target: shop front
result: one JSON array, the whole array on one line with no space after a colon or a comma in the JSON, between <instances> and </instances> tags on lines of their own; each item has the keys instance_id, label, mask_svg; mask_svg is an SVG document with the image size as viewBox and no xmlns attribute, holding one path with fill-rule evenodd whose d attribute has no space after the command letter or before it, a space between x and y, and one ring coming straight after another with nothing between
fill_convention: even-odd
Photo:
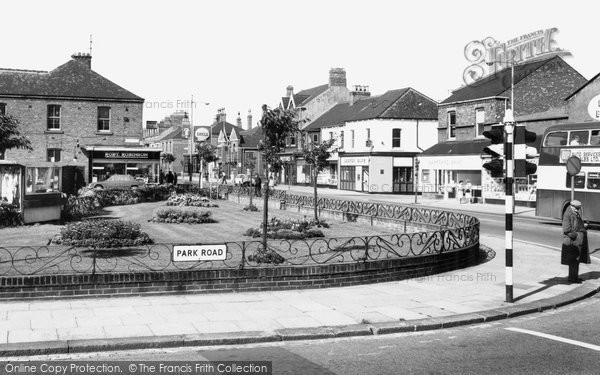
<instances>
[{"instance_id":1,"label":"shop front","mask_svg":"<svg viewBox=\"0 0 600 375\"><path fill-rule=\"evenodd\" d=\"M370 158L369 156L340 156L339 158L340 162L340 184L339 186L340 190L350 190L366 192L370 192L370 187L369 183L370 179L370 172L369 168Z\"/></svg>"},{"instance_id":2,"label":"shop front","mask_svg":"<svg viewBox=\"0 0 600 375\"><path fill-rule=\"evenodd\" d=\"M442 156L436 155L419 156L420 167L419 178L419 186L424 196L428 196L432 198L460 198L468 193L473 197L481 197L483 188L482 183L482 161L481 157L478 153L477 155L446 155Z\"/></svg>"},{"instance_id":3,"label":"shop front","mask_svg":"<svg viewBox=\"0 0 600 375\"><path fill-rule=\"evenodd\" d=\"M160 158L161 149L154 148L109 146L89 146L84 149L89 159L88 182L100 182L105 180L114 175L130 175L137 179L146 183L157 183L159 180Z\"/></svg>"},{"instance_id":4,"label":"shop front","mask_svg":"<svg viewBox=\"0 0 600 375\"><path fill-rule=\"evenodd\" d=\"M14 162L4 161L0 165L0 176L2 180L0 186L0 199L3 204L13 204L21 213L25 223L30 223L59 220L61 216L61 207L66 201L61 192L62 168L55 166L51 163L40 163L40 166L24 166Z\"/></svg>"}]
</instances>

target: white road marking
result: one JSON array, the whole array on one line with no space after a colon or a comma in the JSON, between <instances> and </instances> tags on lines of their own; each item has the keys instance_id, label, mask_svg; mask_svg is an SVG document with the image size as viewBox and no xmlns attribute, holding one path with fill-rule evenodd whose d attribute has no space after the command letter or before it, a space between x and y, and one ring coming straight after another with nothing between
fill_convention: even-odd
<instances>
[{"instance_id":1,"label":"white road marking","mask_svg":"<svg viewBox=\"0 0 600 375\"><path fill-rule=\"evenodd\" d=\"M527 334L544 338L574 345L579 346L597 351L600 351L600 346L586 343L579 341L564 338L557 336L552 335L534 331L517 328L513 327L505 328L507 330Z\"/></svg>"}]
</instances>

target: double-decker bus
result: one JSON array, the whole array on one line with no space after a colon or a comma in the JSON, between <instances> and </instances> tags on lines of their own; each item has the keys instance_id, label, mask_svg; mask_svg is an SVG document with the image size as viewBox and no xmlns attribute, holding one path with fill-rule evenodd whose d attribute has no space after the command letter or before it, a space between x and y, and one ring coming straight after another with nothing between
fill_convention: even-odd
<instances>
[{"instance_id":1,"label":"double-decker bus","mask_svg":"<svg viewBox=\"0 0 600 375\"><path fill-rule=\"evenodd\" d=\"M600 122L589 123L565 124L552 126L547 128L542 139L537 172L537 183L536 216L548 217L561 219L566 208L571 198L571 176L567 173L566 162L572 155L580 158L582 167L580 172L575 176L574 185L575 198L583 203L583 219L600 223Z\"/></svg>"}]
</instances>

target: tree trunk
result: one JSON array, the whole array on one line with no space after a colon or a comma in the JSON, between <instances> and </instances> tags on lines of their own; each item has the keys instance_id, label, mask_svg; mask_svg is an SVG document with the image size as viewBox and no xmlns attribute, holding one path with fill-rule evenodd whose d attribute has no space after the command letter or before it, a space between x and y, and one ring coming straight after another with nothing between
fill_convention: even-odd
<instances>
[{"instance_id":1,"label":"tree trunk","mask_svg":"<svg viewBox=\"0 0 600 375\"><path fill-rule=\"evenodd\" d=\"M314 188L314 220L318 222L318 218L317 199L317 170L315 167L314 178L314 182L313 180Z\"/></svg>"},{"instance_id":2,"label":"tree trunk","mask_svg":"<svg viewBox=\"0 0 600 375\"><path fill-rule=\"evenodd\" d=\"M268 212L268 197L269 193L268 178L268 168L265 168L265 182L263 182L265 187L264 189L263 198L264 203L263 206L263 250L267 252L267 234Z\"/></svg>"},{"instance_id":3,"label":"tree trunk","mask_svg":"<svg viewBox=\"0 0 600 375\"><path fill-rule=\"evenodd\" d=\"M249 206L252 206L253 202L253 193L251 184L250 182L250 187L249 202ZM252 181L252 176L253 172L251 169L250 176L250 181ZM243 185L242 187L241 185L241 189L244 189Z\"/></svg>"}]
</instances>

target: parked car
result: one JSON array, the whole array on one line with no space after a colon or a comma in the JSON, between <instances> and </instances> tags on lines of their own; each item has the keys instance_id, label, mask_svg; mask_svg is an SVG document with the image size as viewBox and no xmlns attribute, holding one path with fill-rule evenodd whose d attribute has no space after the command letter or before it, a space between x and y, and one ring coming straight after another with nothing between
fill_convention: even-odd
<instances>
[{"instance_id":1,"label":"parked car","mask_svg":"<svg viewBox=\"0 0 600 375\"><path fill-rule=\"evenodd\" d=\"M114 174L107 179L103 181L94 182L89 185L90 188L96 188L100 189L111 188L135 188L140 187L145 185L145 182L137 180L133 176L125 174Z\"/></svg>"},{"instance_id":2,"label":"parked car","mask_svg":"<svg viewBox=\"0 0 600 375\"><path fill-rule=\"evenodd\" d=\"M235 185L248 186L250 186L250 178L248 175L244 174L239 174L235 176L234 181L233 181Z\"/></svg>"}]
</instances>

